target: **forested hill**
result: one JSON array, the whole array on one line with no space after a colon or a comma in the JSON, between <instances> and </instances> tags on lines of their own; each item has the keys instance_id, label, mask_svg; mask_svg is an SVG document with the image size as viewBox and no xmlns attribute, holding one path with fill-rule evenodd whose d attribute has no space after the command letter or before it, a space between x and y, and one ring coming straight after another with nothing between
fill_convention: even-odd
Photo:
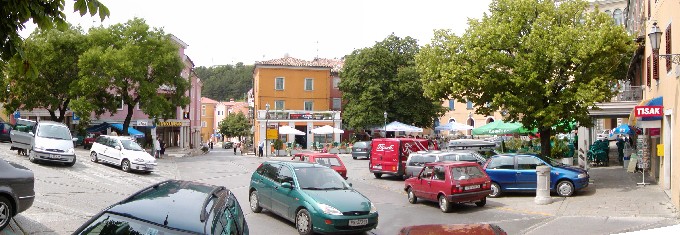
<instances>
[{"instance_id":1,"label":"forested hill","mask_svg":"<svg viewBox=\"0 0 680 235\"><path fill-rule=\"evenodd\" d=\"M195 68L195 71L203 84L201 96L220 101L227 101L231 98L238 100L245 100L246 94L252 87L252 74L254 67L253 65L245 65L240 62L235 65L220 65L209 67L200 66Z\"/></svg>"}]
</instances>

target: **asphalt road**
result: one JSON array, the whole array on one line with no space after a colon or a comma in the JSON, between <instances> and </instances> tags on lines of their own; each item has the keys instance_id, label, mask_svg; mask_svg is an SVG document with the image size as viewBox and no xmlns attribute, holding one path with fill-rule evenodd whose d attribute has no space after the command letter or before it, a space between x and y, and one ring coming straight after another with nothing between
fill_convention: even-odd
<instances>
[{"instance_id":1,"label":"asphalt road","mask_svg":"<svg viewBox=\"0 0 680 235\"><path fill-rule=\"evenodd\" d=\"M264 160L289 159L282 157L258 158L252 155L234 155L231 149L216 148L206 155L180 158L168 157L160 160L157 171L151 174L126 173L115 167L90 162L88 153L80 147L77 151L78 157L76 166L70 167L55 165L30 163L25 157L9 151L9 144L3 142L0 146L0 158L21 164L29 168L35 173L36 183L36 201L32 207L15 218L16 225L1 231L0 235L11 234L70 234L89 218L106 207L151 184L168 179L183 179L224 186L233 191L244 210L251 234L297 234L294 223L287 221L267 212L256 214L251 212L248 206L248 190L250 175ZM379 227L367 234L396 234L404 226L424 224L453 223L496 223L510 234L522 234L554 221L556 217L552 214L509 206L518 201L533 201L534 194L516 194L505 197L487 200L487 205L481 208L471 204L455 206L452 213L441 213L436 203L420 202L414 205L409 204L403 191L403 180L387 177L378 180L367 170L368 160L354 160L348 155L340 155L348 169L348 177L354 188L371 199L378 209L380 217ZM597 231L587 227L582 231ZM643 221L638 223L644 225L652 222Z\"/></svg>"}]
</instances>

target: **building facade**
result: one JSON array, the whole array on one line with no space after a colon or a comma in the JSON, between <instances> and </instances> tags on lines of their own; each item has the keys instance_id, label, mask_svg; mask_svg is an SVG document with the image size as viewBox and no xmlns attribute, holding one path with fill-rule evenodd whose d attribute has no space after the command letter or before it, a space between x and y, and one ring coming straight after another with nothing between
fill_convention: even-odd
<instances>
[{"instance_id":1,"label":"building facade","mask_svg":"<svg viewBox=\"0 0 680 235\"><path fill-rule=\"evenodd\" d=\"M204 142L208 141L217 142L215 135L218 131L218 127L215 121L217 113L217 106L219 102L206 97L201 97L201 140Z\"/></svg>"},{"instance_id":2,"label":"building facade","mask_svg":"<svg viewBox=\"0 0 680 235\"><path fill-rule=\"evenodd\" d=\"M446 124L450 122L455 122L472 126L476 128L480 127L497 120L502 120L502 116L500 112L496 112L492 115L487 116L483 115L475 114L476 109L473 103L468 101L462 102L453 99L442 101L442 105L447 110L442 117L435 121L435 126ZM443 137L452 137L461 135L466 136L472 136L471 130L466 131L455 132L447 131L440 131L438 134Z\"/></svg>"}]
</instances>

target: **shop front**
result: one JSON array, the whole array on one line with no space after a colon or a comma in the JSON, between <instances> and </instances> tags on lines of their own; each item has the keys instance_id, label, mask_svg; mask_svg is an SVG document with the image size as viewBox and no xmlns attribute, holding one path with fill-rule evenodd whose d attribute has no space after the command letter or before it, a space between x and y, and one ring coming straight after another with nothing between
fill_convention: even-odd
<instances>
[{"instance_id":1,"label":"shop front","mask_svg":"<svg viewBox=\"0 0 680 235\"><path fill-rule=\"evenodd\" d=\"M670 161L670 150L666 151L668 149L663 146L671 146L670 134L672 130L670 128L670 120L665 120L663 101L663 97L657 97L652 99L643 101L633 109L629 121L629 125L642 129L642 134L637 136L634 146L638 164L638 169L643 169L648 171L651 180L658 182L670 183L671 178L670 173L671 166Z\"/></svg>"},{"instance_id":2,"label":"shop front","mask_svg":"<svg viewBox=\"0 0 680 235\"><path fill-rule=\"evenodd\" d=\"M327 125L340 129L342 121L340 118L340 112L336 111L303 111L285 110L269 111L269 116L265 110L258 111L258 117L256 125L257 129L255 136L256 144L261 141L265 141L265 136L267 136L266 141L269 146L274 140L279 139L284 143L284 146L290 146L297 149L314 149L319 146L327 143L340 142L340 137L342 133L334 133L323 135L311 133L311 130ZM278 135L278 128L282 126L289 126L304 133L303 135L288 134L282 135ZM277 134L271 134L273 132Z\"/></svg>"}]
</instances>

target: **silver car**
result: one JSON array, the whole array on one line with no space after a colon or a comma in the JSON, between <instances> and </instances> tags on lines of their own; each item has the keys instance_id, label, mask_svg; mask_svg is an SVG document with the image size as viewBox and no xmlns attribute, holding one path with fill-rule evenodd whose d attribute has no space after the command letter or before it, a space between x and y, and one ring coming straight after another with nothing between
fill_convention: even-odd
<instances>
[{"instance_id":1,"label":"silver car","mask_svg":"<svg viewBox=\"0 0 680 235\"><path fill-rule=\"evenodd\" d=\"M475 162L481 165L485 163L486 159L474 150L456 150L452 151L443 151L420 152L412 153L407 160L406 165L406 170L405 174L408 178L418 174L426 163L432 162L451 161L464 161Z\"/></svg>"},{"instance_id":2,"label":"silver car","mask_svg":"<svg viewBox=\"0 0 680 235\"><path fill-rule=\"evenodd\" d=\"M357 142L353 144L351 153L353 159L356 159L360 157L363 158L369 158L369 156L371 149L371 141L360 141L362 142Z\"/></svg>"},{"instance_id":3,"label":"silver car","mask_svg":"<svg viewBox=\"0 0 680 235\"><path fill-rule=\"evenodd\" d=\"M24 211L31 207L33 203L35 195L34 188L34 175L32 171L18 164L6 162L5 160L0 160L0 232L4 229L15 215Z\"/></svg>"}]
</instances>

